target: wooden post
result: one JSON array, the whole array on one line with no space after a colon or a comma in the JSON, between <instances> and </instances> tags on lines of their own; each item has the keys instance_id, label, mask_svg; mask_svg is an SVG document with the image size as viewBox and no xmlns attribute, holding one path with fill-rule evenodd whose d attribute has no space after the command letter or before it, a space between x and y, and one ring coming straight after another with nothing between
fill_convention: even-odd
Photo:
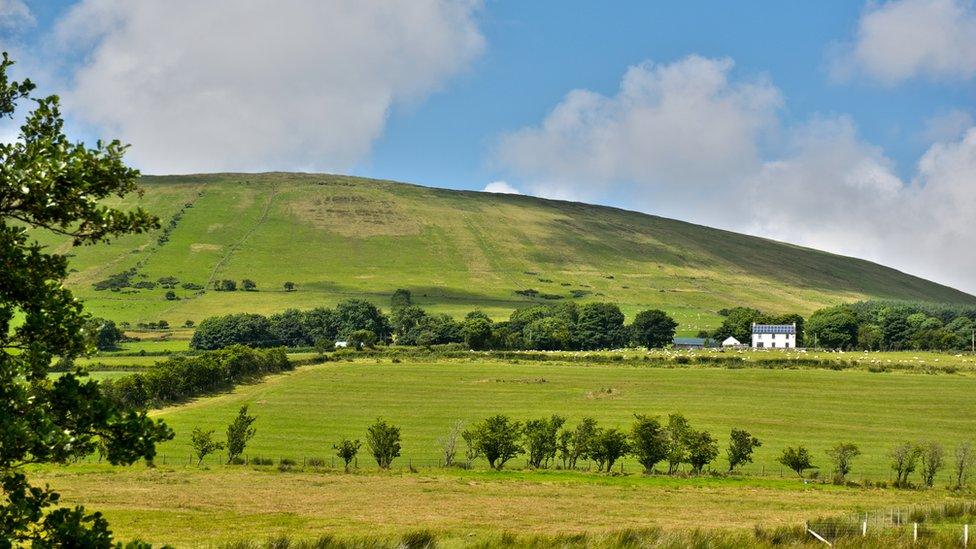
<instances>
[{"instance_id":1,"label":"wooden post","mask_svg":"<svg viewBox=\"0 0 976 549\"><path fill-rule=\"evenodd\" d=\"M862 537L866 537L867 531L867 521L866 519L862 522L861 529L861 533Z\"/></svg>"},{"instance_id":2,"label":"wooden post","mask_svg":"<svg viewBox=\"0 0 976 549\"><path fill-rule=\"evenodd\" d=\"M913 526L913 543L916 543L918 538L918 523L914 521Z\"/></svg>"},{"instance_id":3,"label":"wooden post","mask_svg":"<svg viewBox=\"0 0 976 549\"><path fill-rule=\"evenodd\" d=\"M965 523L963 530L963 545L964 547L968 547L969 532L969 525Z\"/></svg>"}]
</instances>

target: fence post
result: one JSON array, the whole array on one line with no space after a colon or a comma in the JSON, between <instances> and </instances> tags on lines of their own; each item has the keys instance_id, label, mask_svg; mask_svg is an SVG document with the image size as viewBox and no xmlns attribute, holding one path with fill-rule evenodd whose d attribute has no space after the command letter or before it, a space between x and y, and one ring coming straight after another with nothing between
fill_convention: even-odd
<instances>
[{"instance_id":1,"label":"fence post","mask_svg":"<svg viewBox=\"0 0 976 549\"><path fill-rule=\"evenodd\" d=\"M965 524L963 528L963 543L964 547L968 547L969 531L969 525Z\"/></svg>"},{"instance_id":2,"label":"fence post","mask_svg":"<svg viewBox=\"0 0 976 549\"><path fill-rule=\"evenodd\" d=\"M862 525L861 531L862 537L866 537L867 533L867 520L863 520L861 527Z\"/></svg>"},{"instance_id":3,"label":"fence post","mask_svg":"<svg viewBox=\"0 0 976 549\"><path fill-rule=\"evenodd\" d=\"M914 521L913 526L913 543L916 543L918 539L918 523Z\"/></svg>"}]
</instances>

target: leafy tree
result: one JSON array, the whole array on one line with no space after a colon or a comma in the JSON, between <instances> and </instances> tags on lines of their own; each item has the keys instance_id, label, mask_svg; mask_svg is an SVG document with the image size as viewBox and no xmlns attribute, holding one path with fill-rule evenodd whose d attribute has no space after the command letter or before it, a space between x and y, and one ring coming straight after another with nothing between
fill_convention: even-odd
<instances>
[{"instance_id":1,"label":"leafy tree","mask_svg":"<svg viewBox=\"0 0 976 549\"><path fill-rule=\"evenodd\" d=\"M388 469L396 457L399 457L401 448L400 428L387 423L383 419L378 419L375 423L369 427L367 431L366 442L367 446L381 469Z\"/></svg>"},{"instance_id":2,"label":"leafy tree","mask_svg":"<svg viewBox=\"0 0 976 549\"><path fill-rule=\"evenodd\" d=\"M186 328L192 328L194 325L194 321L189 319L188 319L184 322L183 327Z\"/></svg>"},{"instance_id":3,"label":"leafy tree","mask_svg":"<svg viewBox=\"0 0 976 549\"><path fill-rule=\"evenodd\" d=\"M557 447L563 470L567 468L569 464L569 460L572 452L572 444L573 432L565 429L559 432Z\"/></svg>"},{"instance_id":4,"label":"leafy tree","mask_svg":"<svg viewBox=\"0 0 976 549\"><path fill-rule=\"evenodd\" d=\"M571 442L571 449L569 455L569 469L575 469L580 458L585 458L589 457L592 444L598 429L596 420L591 417L584 417L580 422L572 433Z\"/></svg>"},{"instance_id":5,"label":"leafy tree","mask_svg":"<svg viewBox=\"0 0 976 549\"><path fill-rule=\"evenodd\" d=\"M910 474L917 468L918 461L921 455L921 451L918 446L909 442L903 442L894 447L889 453L891 460L891 465L896 474L895 485L899 487L907 487Z\"/></svg>"},{"instance_id":6,"label":"leafy tree","mask_svg":"<svg viewBox=\"0 0 976 549\"><path fill-rule=\"evenodd\" d=\"M555 458L558 447L558 433L566 419L554 414L549 418L536 419L527 421L523 429L529 464L532 468L548 467L549 461Z\"/></svg>"},{"instance_id":7,"label":"leafy tree","mask_svg":"<svg viewBox=\"0 0 976 549\"><path fill-rule=\"evenodd\" d=\"M376 344L377 340L376 334L369 330L356 330L349 334L348 343L355 348L371 348Z\"/></svg>"},{"instance_id":8,"label":"leafy tree","mask_svg":"<svg viewBox=\"0 0 976 549\"><path fill-rule=\"evenodd\" d=\"M224 444L213 439L214 430L204 431L197 426L191 433L191 446L195 455L198 459L198 466L201 465L204 458L209 455L224 448Z\"/></svg>"},{"instance_id":9,"label":"leafy tree","mask_svg":"<svg viewBox=\"0 0 976 549\"><path fill-rule=\"evenodd\" d=\"M885 350L901 350L907 348L909 339L911 335L911 329L908 323L909 311L904 308L894 308L886 311L881 325L882 335L882 345Z\"/></svg>"},{"instance_id":10,"label":"leafy tree","mask_svg":"<svg viewBox=\"0 0 976 549\"><path fill-rule=\"evenodd\" d=\"M755 448L761 447L761 441L746 431L741 429L733 428L730 435L730 442L726 452L729 464L729 472L733 471L742 464L752 462L752 455Z\"/></svg>"},{"instance_id":11,"label":"leafy tree","mask_svg":"<svg viewBox=\"0 0 976 549\"><path fill-rule=\"evenodd\" d=\"M669 415L666 431L667 434L666 459L669 465L668 474L673 474L677 472L680 464L686 461L688 457L688 449L687 442L689 434L692 432L689 422L683 415L676 413Z\"/></svg>"},{"instance_id":12,"label":"leafy tree","mask_svg":"<svg viewBox=\"0 0 976 549\"><path fill-rule=\"evenodd\" d=\"M692 468L693 474L700 474L705 466L712 462L719 455L719 449L717 440L708 431L697 431L693 430L686 435L686 443L688 454L688 461Z\"/></svg>"},{"instance_id":13,"label":"leafy tree","mask_svg":"<svg viewBox=\"0 0 976 549\"><path fill-rule=\"evenodd\" d=\"M835 478L835 482L839 483L843 483L851 470L851 461L862 453L856 444L848 442L849 443L839 443L827 451L827 455L831 458L834 466Z\"/></svg>"},{"instance_id":14,"label":"leafy tree","mask_svg":"<svg viewBox=\"0 0 976 549\"><path fill-rule=\"evenodd\" d=\"M652 473L655 465L666 458L668 447L668 433L657 418L644 415L635 415L635 421L631 429L631 450L643 467L645 474Z\"/></svg>"},{"instance_id":15,"label":"leafy tree","mask_svg":"<svg viewBox=\"0 0 976 549\"><path fill-rule=\"evenodd\" d=\"M752 327L752 323L766 323L770 320L762 312L756 309L744 307L737 307L727 310L723 310L725 318L722 324L716 331L714 335L718 340L723 340L731 336L742 342L751 341Z\"/></svg>"},{"instance_id":16,"label":"leafy tree","mask_svg":"<svg viewBox=\"0 0 976 549\"><path fill-rule=\"evenodd\" d=\"M271 323L265 316L254 314L240 313L221 316L211 317L203 320L196 329L191 339L190 347L195 349L208 350L225 348L237 344L246 345L254 347L267 347L277 344L277 339L271 330Z\"/></svg>"},{"instance_id":17,"label":"leafy tree","mask_svg":"<svg viewBox=\"0 0 976 549\"><path fill-rule=\"evenodd\" d=\"M335 342L331 340L324 338L320 338L315 341L314 346L315 351L321 356L326 354L326 353L335 349Z\"/></svg>"},{"instance_id":18,"label":"leafy tree","mask_svg":"<svg viewBox=\"0 0 976 549\"><path fill-rule=\"evenodd\" d=\"M248 406L244 405L239 410L238 414L232 422L228 425L227 432L227 441L228 463L235 463L244 452L247 442L254 437L256 433L256 429L252 427L257 418L248 414Z\"/></svg>"},{"instance_id":19,"label":"leafy tree","mask_svg":"<svg viewBox=\"0 0 976 549\"><path fill-rule=\"evenodd\" d=\"M464 441L466 446L466 451L465 455L469 468L473 461L481 457L481 449L478 443L477 433L471 430L466 430L461 432L461 437Z\"/></svg>"},{"instance_id":20,"label":"leafy tree","mask_svg":"<svg viewBox=\"0 0 976 549\"><path fill-rule=\"evenodd\" d=\"M790 313L773 317L770 323L785 325L795 324L796 328L796 337L795 342L797 347L802 347L805 342L804 338L805 326L805 320L803 316L795 313Z\"/></svg>"},{"instance_id":21,"label":"leafy tree","mask_svg":"<svg viewBox=\"0 0 976 549\"><path fill-rule=\"evenodd\" d=\"M937 442L931 441L921 445L919 453L922 466L922 474L924 485L931 488L934 484L935 478L939 470L943 468L945 464L945 455L944 448Z\"/></svg>"},{"instance_id":22,"label":"leafy tree","mask_svg":"<svg viewBox=\"0 0 976 549\"><path fill-rule=\"evenodd\" d=\"M804 470L815 468L817 467L812 463L812 458L808 449L803 446L799 446L795 448L791 447L787 447L780 456L777 461L797 473L802 479Z\"/></svg>"},{"instance_id":23,"label":"leafy tree","mask_svg":"<svg viewBox=\"0 0 976 549\"><path fill-rule=\"evenodd\" d=\"M561 350L569 348L571 337L570 327L564 320L556 317L545 317L532 322L525 327L523 335L523 343L526 348L537 350Z\"/></svg>"},{"instance_id":24,"label":"leafy tree","mask_svg":"<svg viewBox=\"0 0 976 549\"><path fill-rule=\"evenodd\" d=\"M420 329L427 317L426 313L421 307L413 305L404 305L394 309L391 318L391 326L394 339L397 344L404 345L416 345Z\"/></svg>"},{"instance_id":25,"label":"leafy tree","mask_svg":"<svg viewBox=\"0 0 976 549\"><path fill-rule=\"evenodd\" d=\"M630 450L627 434L615 428L598 429L590 445L590 455L597 465L597 469L611 472L613 466L618 459L627 454Z\"/></svg>"},{"instance_id":26,"label":"leafy tree","mask_svg":"<svg viewBox=\"0 0 976 549\"><path fill-rule=\"evenodd\" d=\"M404 307L412 306L412 294L409 290L400 288L394 291L391 297L391 309L395 310Z\"/></svg>"},{"instance_id":27,"label":"leafy tree","mask_svg":"<svg viewBox=\"0 0 976 549\"><path fill-rule=\"evenodd\" d=\"M842 305L818 310L810 318L805 329L808 337L813 337L817 345L828 348L839 349L851 349L857 341L858 331L857 319L850 307Z\"/></svg>"},{"instance_id":28,"label":"leafy tree","mask_svg":"<svg viewBox=\"0 0 976 549\"><path fill-rule=\"evenodd\" d=\"M85 333L92 338L95 346L99 350L108 350L117 349L119 344L124 339L124 333L116 325L113 321L100 318L90 318L85 323Z\"/></svg>"},{"instance_id":29,"label":"leafy tree","mask_svg":"<svg viewBox=\"0 0 976 549\"><path fill-rule=\"evenodd\" d=\"M291 292L296 290L296 286L294 282L290 281L286 281L283 285L283 289L287 292Z\"/></svg>"},{"instance_id":30,"label":"leafy tree","mask_svg":"<svg viewBox=\"0 0 976 549\"><path fill-rule=\"evenodd\" d=\"M863 350L879 350L882 342L882 332L880 327L872 324L863 324L858 327L857 344L857 348Z\"/></svg>"},{"instance_id":31,"label":"leafy tree","mask_svg":"<svg viewBox=\"0 0 976 549\"><path fill-rule=\"evenodd\" d=\"M306 329L305 315L300 311L296 309L289 309L283 312L271 315L268 319L271 337L276 345L282 345L290 347L306 346L314 342L309 339Z\"/></svg>"},{"instance_id":32,"label":"leafy tree","mask_svg":"<svg viewBox=\"0 0 976 549\"><path fill-rule=\"evenodd\" d=\"M336 456L342 460L344 464L344 470L348 473L350 469L350 464L355 458L361 446L361 442L358 440L351 440L343 438L339 443L332 446L336 451Z\"/></svg>"},{"instance_id":33,"label":"leafy tree","mask_svg":"<svg viewBox=\"0 0 976 549\"><path fill-rule=\"evenodd\" d=\"M348 339L351 333L360 330L369 330L380 339L385 341L390 336L390 325L389 320L375 305L364 300L357 300L353 299L340 302L335 309L336 321L339 339Z\"/></svg>"},{"instance_id":34,"label":"leafy tree","mask_svg":"<svg viewBox=\"0 0 976 549\"><path fill-rule=\"evenodd\" d=\"M250 279L242 279L241 286L244 291L256 291L257 287L256 283Z\"/></svg>"},{"instance_id":35,"label":"leafy tree","mask_svg":"<svg viewBox=\"0 0 976 549\"><path fill-rule=\"evenodd\" d=\"M106 205L105 198L125 196L137 191L138 172L123 164L124 144L114 141L91 148L65 137L57 96L34 99L34 110L28 113L15 143L0 144L0 312L0 515L0 545L48 547L111 547L111 536L107 523L98 513L86 514L83 508L51 509L60 499L50 487L31 487L24 467L29 464L64 463L89 454L101 443L111 464L130 464L140 459L152 460L157 443L172 438L172 433L163 423L149 419L144 411L129 410L105 396L96 380L87 379L79 368L52 379L47 376L55 357L66 364L92 350L82 306L63 285L68 272L68 257L38 243L35 235L52 233L70 238L74 246L98 243L116 236L159 228L158 220L141 209L121 211ZM35 85L28 80L11 82L6 74L12 63L5 52L0 61L0 117L12 118L18 102L28 98Z\"/></svg>"},{"instance_id":36,"label":"leafy tree","mask_svg":"<svg viewBox=\"0 0 976 549\"><path fill-rule=\"evenodd\" d=\"M303 331L307 340L315 342L321 339L332 341L334 342L338 337L339 326L336 312L328 308L319 307L304 311L302 316L303 322Z\"/></svg>"},{"instance_id":37,"label":"leafy tree","mask_svg":"<svg viewBox=\"0 0 976 549\"><path fill-rule=\"evenodd\" d=\"M491 468L501 470L507 461L524 452L521 440L523 431L521 422L511 420L507 415L494 415L471 427L471 439L479 454L484 456L488 461Z\"/></svg>"},{"instance_id":38,"label":"leafy tree","mask_svg":"<svg viewBox=\"0 0 976 549\"><path fill-rule=\"evenodd\" d=\"M589 303L582 306L579 311L579 316L576 327L576 336L582 349L588 350L613 348L625 344L624 315L616 304L608 303Z\"/></svg>"},{"instance_id":39,"label":"leafy tree","mask_svg":"<svg viewBox=\"0 0 976 549\"><path fill-rule=\"evenodd\" d=\"M648 348L659 348L672 344L677 325L676 321L664 312L659 310L647 310L637 313L630 327L631 343Z\"/></svg>"},{"instance_id":40,"label":"leafy tree","mask_svg":"<svg viewBox=\"0 0 976 549\"><path fill-rule=\"evenodd\" d=\"M954 458L954 489L961 490L966 487L968 476L976 459L976 454L971 443L967 442L956 446Z\"/></svg>"},{"instance_id":41,"label":"leafy tree","mask_svg":"<svg viewBox=\"0 0 976 549\"><path fill-rule=\"evenodd\" d=\"M467 347L473 350L484 350L490 348L492 337L492 323L490 319L478 317L469 317L462 323L461 334Z\"/></svg>"}]
</instances>

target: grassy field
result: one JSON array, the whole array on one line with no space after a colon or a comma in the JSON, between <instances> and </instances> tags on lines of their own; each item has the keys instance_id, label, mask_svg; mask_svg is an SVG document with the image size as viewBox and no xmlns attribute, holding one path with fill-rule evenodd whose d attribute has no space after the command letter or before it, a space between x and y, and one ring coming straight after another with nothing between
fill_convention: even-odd
<instances>
[{"instance_id":1,"label":"grassy field","mask_svg":"<svg viewBox=\"0 0 976 549\"><path fill-rule=\"evenodd\" d=\"M850 440L859 444L864 454L855 464L855 478L888 479L886 451L899 440L935 439L949 446L974 436L972 417L976 417L976 377L854 371L693 368L657 368L629 365L586 365L562 363L513 363L479 360L406 361L396 364L384 359L313 365L223 394L155 412L177 430L177 438L159 449L171 459L186 459L190 431L197 426L222 430L239 406L247 403L259 418L259 433L248 450L251 455L295 458L332 456L331 445L342 437L361 438L368 423L381 416L403 426L403 462L434 464L439 458L437 439L445 435L455 420L471 422L494 413L507 413L520 420L558 413L568 417L571 425L582 416L593 416L606 426L628 427L633 413L666 414L677 410L687 415L696 426L709 429L724 441L731 427L747 428L765 442L747 472L780 476L780 466L774 461L784 446L802 444L812 448L818 464L826 466L825 450L833 443Z\"/></svg>"},{"instance_id":2,"label":"grassy field","mask_svg":"<svg viewBox=\"0 0 976 549\"><path fill-rule=\"evenodd\" d=\"M464 546L502 534L531 535L599 534L620 529L654 527L669 531L749 531L759 524L766 527L793 526L811 518L862 511L941 503L953 498L941 490L911 491L842 488L829 485L804 485L794 480L637 477L611 477L584 473L550 472L526 473L420 469L417 473L404 472L347 474L309 469L280 472L275 469L221 466L209 468L159 466L152 470L140 466L112 471L96 465L45 472L42 479L62 491L66 504L85 503L104 512L121 540L137 538L179 546L207 546L243 538L261 540L280 535L311 539L327 533L341 537L394 536L426 528L442 538L441 547Z\"/></svg>"},{"instance_id":3,"label":"grassy field","mask_svg":"<svg viewBox=\"0 0 976 549\"><path fill-rule=\"evenodd\" d=\"M948 476L941 474L935 490L906 490L839 487L820 483L804 484L774 461L784 446L804 444L812 450L815 462L829 472L825 449L837 441L856 441L864 453L854 464L853 480L888 480L887 450L898 440L938 440L949 448L974 436L976 376L963 374L873 373L864 371L735 369L691 367L646 367L627 361L613 365L489 360L480 357L469 360L359 360L311 365L221 394L154 412L176 430L178 438L161 446L155 469L140 465L122 469L91 463L39 470L41 480L64 492L66 503L84 503L106 512L119 536L187 546L203 546L244 537L259 540L278 533L307 538L322 534L395 536L424 527L443 537L447 548L507 533L555 535L577 533L597 534L624 528L657 527L669 530L749 530L758 524L769 526L794 525L819 516L939 503L959 497L944 490ZM468 423L500 411L522 420L560 412L573 424L585 414L597 418L603 426L627 427L634 412L662 415L676 410L686 414L695 426L715 432L724 447L731 426L752 430L764 443L741 477L642 477L634 460L624 460L623 476L551 470L490 472L479 461L471 471L439 468L438 441L458 418ZM217 430L218 436L243 403L260 419L247 455L296 460L296 468L282 472L275 467L225 466L217 455L200 468L188 462L188 433L195 427ZM331 467L331 445L342 437L362 438L367 425L379 415L403 427L403 451L392 472L380 474L363 454L356 473L346 475ZM324 469L301 466L314 456L326 460ZM510 461L510 469L523 469L523 459ZM719 471L725 468L724 453L713 466Z\"/></svg>"},{"instance_id":4,"label":"grassy field","mask_svg":"<svg viewBox=\"0 0 976 549\"><path fill-rule=\"evenodd\" d=\"M607 300L619 303L628 315L648 306L666 309L679 321L681 334L691 334L719 323L718 308L747 304L772 312L808 312L828 304L873 297L976 303L975 297L870 263L766 240L622 210L519 196L452 191L340 176L291 174L217 174L204 176L145 177L145 194L139 203L161 217L165 228L178 215L173 228L119 238L110 245L71 249L67 243L43 233L36 236L52 248L73 254L68 284L94 314L132 323L165 320L175 327L219 313L248 311L264 313L331 304L350 297L367 298L386 308L391 293L398 287L409 288L420 305L457 316L479 307L498 319L533 301L514 292L529 289L580 301ZM130 268L138 270L133 282L175 275L181 282L204 285L221 278L256 280L258 292L195 292L177 287L178 301L164 300L165 290L94 291L91 284ZM296 282L298 292L282 291L284 281Z\"/></svg>"}]
</instances>

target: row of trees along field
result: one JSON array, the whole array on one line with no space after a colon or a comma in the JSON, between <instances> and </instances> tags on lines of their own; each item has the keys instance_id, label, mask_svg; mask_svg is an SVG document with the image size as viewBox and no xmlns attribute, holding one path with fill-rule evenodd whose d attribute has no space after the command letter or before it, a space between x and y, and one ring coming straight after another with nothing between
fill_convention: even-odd
<instances>
[{"instance_id":1,"label":"row of trees along field","mask_svg":"<svg viewBox=\"0 0 976 549\"><path fill-rule=\"evenodd\" d=\"M319 308L303 311L293 309L267 317L255 314L234 314L208 318L199 324L191 341L191 347L198 349L216 349L231 345L309 347L328 349L339 339L354 345L388 342L400 345L428 345L462 343L471 349L594 350L628 346L663 347L672 342L677 324L669 315L657 309L639 312L628 326L618 305L607 303L538 305L515 310L507 321L494 322L484 313L475 310L459 321L445 314L432 314L413 304L408 291L399 289L394 295L391 315L387 315L374 305L364 300L346 300L331 308Z\"/></svg>"},{"instance_id":2,"label":"row of trees along field","mask_svg":"<svg viewBox=\"0 0 976 549\"><path fill-rule=\"evenodd\" d=\"M610 473L620 459L631 455L639 462L645 475L664 471L669 475L680 474L683 464L692 475L702 474L720 455L719 441L708 431L694 429L682 414L673 413L663 422L657 417L637 414L629 430L600 427L594 418L585 417L572 429L566 426L566 419L558 415L521 422L501 414L488 417L465 429L459 420L438 443L442 466L470 468L476 459L485 459L491 469L500 471L513 459L523 455L529 469L559 468L565 470L579 469L585 462L592 462L598 471ZM932 441L920 443L901 442L888 451L896 487L934 486L939 472L951 468L949 488L964 489L976 457L971 443L958 445L950 462L942 445ZM273 465L274 461L256 457L246 461L243 457L246 444L256 432L252 426L257 418L249 414L245 405L227 428L226 444L215 439L215 431L195 428L191 434L191 447L199 465L207 456L226 448L228 464ZM378 418L365 432L365 445L380 469L389 469L401 452L401 428ZM762 445L760 440L745 430L732 428L725 451L728 474L752 461L753 451ZM836 484L846 484L861 450L854 442L843 442L834 445L824 453L831 470L830 480ZM777 461L802 478L807 471L819 469L811 452L802 445L783 449ZM364 444L359 439L342 438L331 447L347 472ZM314 466L324 466L324 459L307 458L304 463ZM912 484L912 474L918 471L918 483ZM294 465L294 460L288 459L282 466Z\"/></svg>"}]
</instances>

